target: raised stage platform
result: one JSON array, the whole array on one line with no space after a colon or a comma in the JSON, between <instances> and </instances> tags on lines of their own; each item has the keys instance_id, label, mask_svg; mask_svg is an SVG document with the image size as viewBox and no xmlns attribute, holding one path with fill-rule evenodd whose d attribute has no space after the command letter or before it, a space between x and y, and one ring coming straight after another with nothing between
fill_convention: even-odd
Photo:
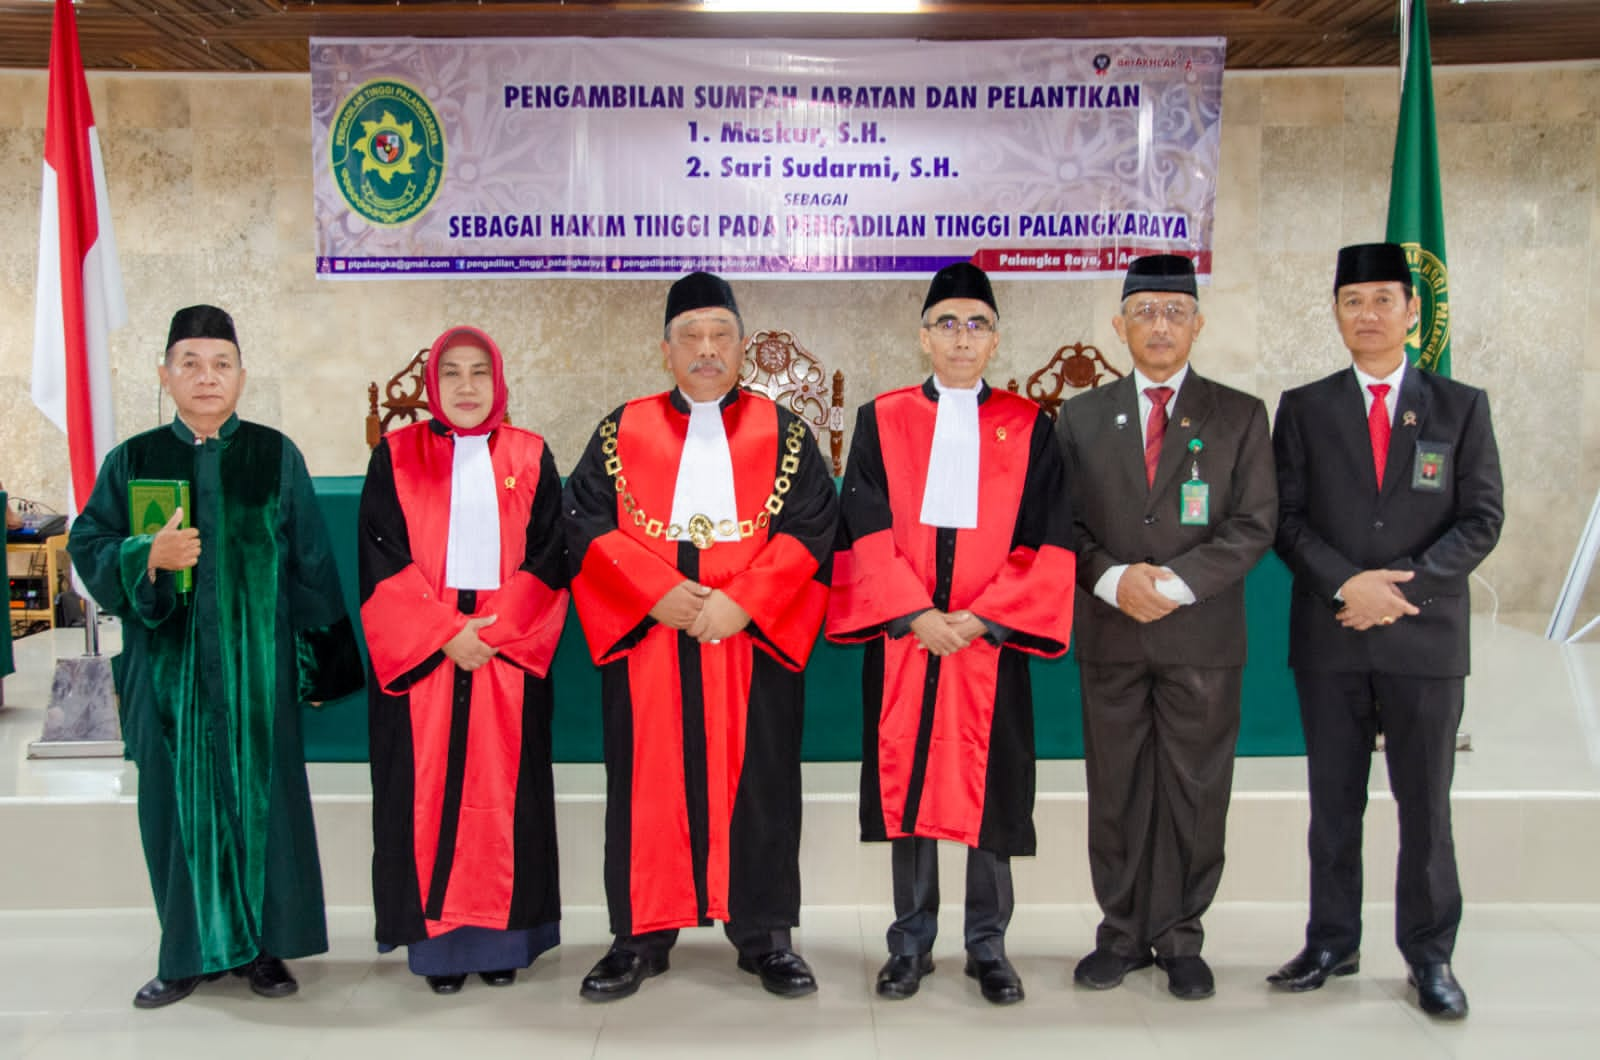
<instances>
[{"instance_id":1,"label":"raised stage platform","mask_svg":"<svg viewBox=\"0 0 1600 1060\"><path fill-rule=\"evenodd\" d=\"M1562 648L1529 631L1540 624L1531 619L1517 626L1480 620L1474 630L1475 673L1469 681L1465 723L1473 749L1459 754L1455 790L1456 834L1466 896L1473 902L1600 902L1600 848L1591 839L1600 829L1600 642ZM18 673L7 679L0 717L0 831L8 840L7 856L0 860L0 908L140 908L149 900L133 812L138 771L118 760L27 760L26 747L40 732L54 658L82 652L82 630L60 630L16 642ZM1256 757L1238 760L1221 901L1304 902L1306 797L1301 757ZM889 893L887 851L856 841L856 764L845 762L808 762L802 879L807 906L853 906L881 904ZM1082 761L1041 762L1037 815L1041 855L1017 864L1017 890L1021 902L1091 903L1085 853L1085 799ZM360 907L369 903L370 793L366 763L313 763L310 767L329 904ZM588 763L556 766L564 899L568 906L601 907L602 767ZM1374 762L1367 845L1371 896L1389 895L1395 844L1394 817L1381 755ZM107 622L102 639L109 653L119 646L116 625Z\"/></svg>"}]
</instances>

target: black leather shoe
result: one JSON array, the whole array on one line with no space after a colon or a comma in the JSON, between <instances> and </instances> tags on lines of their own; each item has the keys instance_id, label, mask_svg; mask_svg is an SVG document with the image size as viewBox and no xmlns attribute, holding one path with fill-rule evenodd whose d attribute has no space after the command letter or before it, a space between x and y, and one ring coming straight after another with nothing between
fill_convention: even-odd
<instances>
[{"instance_id":1,"label":"black leather shoe","mask_svg":"<svg viewBox=\"0 0 1600 1060\"><path fill-rule=\"evenodd\" d=\"M909 998L918 992L921 977L934 972L934 963L929 953L915 955L891 955L878 974L876 982L876 992L880 997L897 1000Z\"/></svg>"},{"instance_id":2,"label":"black leather shoe","mask_svg":"<svg viewBox=\"0 0 1600 1060\"><path fill-rule=\"evenodd\" d=\"M281 959L266 953L261 953L249 963L233 970L234 975L248 978L251 991L260 996L270 998L280 998L292 995L298 991L298 984Z\"/></svg>"},{"instance_id":3,"label":"black leather shoe","mask_svg":"<svg viewBox=\"0 0 1600 1060\"><path fill-rule=\"evenodd\" d=\"M964 969L966 975L977 980L983 997L995 1005L1007 1005L1022 1001L1025 996L1019 975L1006 957L991 959L978 959L969 954Z\"/></svg>"},{"instance_id":4,"label":"black leather shoe","mask_svg":"<svg viewBox=\"0 0 1600 1060\"><path fill-rule=\"evenodd\" d=\"M426 976L426 981L432 992L438 995L452 995L458 993L462 990L466 977L463 973L455 975L432 975Z\"/></svg>"},{"instance_id":5,"label":"black leather shoe","mask_svg":"<svg viewBox=\"0 0 1600 1060\"><path fill-rule=\"evenodd\" d=\"M796 997L805 996L816 992L817 984L813 973L806 961L791 949L779 949L756 958L740 955L737 964L740 969L759 976L763 987L769 992L782 997Z\"/></svg>"},{"instance_id":6,"label":"black leather shoe","mask_svg":"<svg viewBox=\"0 0 1600 1060\"><path fill-rule=\"evenodd\" d=\"M498 987L511 985L515 983L517 976L516 968L499 970L485 971L478 973L480 978L485 984Z\"/></svg>"},{"instance_id":7,"label":"black leather shoe","mask_svg":"<svg viewBox=\"0 0 1600 1060\"><path fill-rule=\"evenodd\" d=\"M625 949L613 949L598 961L581 983L579 996L592 1001L609 1001L631 996L645 979L668 971L669 964L667 955L644 956Z\"/></svg>"},{"instance_id":8,"label":"black leather shoe","mask_svg":"<svg viewBox=\"0 0 1600 1060\"><path fill-rule=\"evenodd\" d=\"M1197 954L1156 959L1156 964L1168 974L1168 990L1174 996L1183 1000L1199 1000L1212 997L1215 992L1214 975L1203 958Z\"/></svg>"},{"instance_id":9,"label":"black leather shoe","mask_svg":"<svg viewBox=\"0 0 1600 1060\"><path fill-rule=\"evenodd\" d=\"M1073 974L1074 981L1081 986L1098 990L1112 989L1120 985L1127 973L1150 966L1155 960L1149 952L1136 956L1125 956L1106 949L1098 948L1078 962Z\"/></svg>"},{"instance_id":10,"label":"black leather shoe","mask_svg":"<svg viewBox=\"0 0 1600 1060\"><path fill-rule=\"evenodd\" d=\"M1448 963L1409 964L1408 984L1416 988L1419 1007L1428 1015L1444 1020L1457 1020L1465 1018L1468 1013L1468 1002Z\"/></svg>"},{"instance_id":11,"label":"black leather shoe","mask_svg":"<svg viewBox=\"0 0 1600 1060\"><path fill-rule=\"evenodd\" d=\"M157 977L151 979L138 990L133 1000L134 1007L142 1009L152 1009L162 1007L184 999L194 992L202 980L201 976L191 976L167 980Z\"/></svg>"},{"instance_id":12,"label":"black leather shoe","mask_svg":"<svg viewBox=\"0 0 1600 1060\"><path fill-rule=\"evenodd\" d=\"M1330 976L1346 976L1354 974L1359 970L1359 951L1353 951L1342 954L1327 950L1307 947L1277 971L1266 978L1273 985L1291 992L1301 992L1319 989Z\"/></svg>"}]
</instances>

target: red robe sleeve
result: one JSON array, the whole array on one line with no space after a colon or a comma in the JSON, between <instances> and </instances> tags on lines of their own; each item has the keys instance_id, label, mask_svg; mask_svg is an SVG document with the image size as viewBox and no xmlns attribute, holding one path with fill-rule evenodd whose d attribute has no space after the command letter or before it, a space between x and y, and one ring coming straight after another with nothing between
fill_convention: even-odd
<instances>
[{"instance_id":1,"label":"red robe sleeve","mask_svg":"<svg viewBox=\"0 0 1600 1060\"><path fill-rule=\"evenodd\" d=\"M781 510L769 524L767 541L753 562L723 585L723 591L751 615L750 633L779 663L794 671L803 669L813 648L828 604L828 583L832 574L831 556L838 526L838 500L831 477L808 433ZM794 416L780 409L778 423L780 439L786 435Z\"/></svg>"},{"instance_id":2,"label":"red robe sleeve","mask_svg":"<svg viewBox=\"0 0 1600 1060\"><path fill-rule=\"evenodd\" d=\"M1061 656L1068 648L1073 612L1076 560L1071 548L1072 523L1065 465L1049 419L1041 410L1034 423L1028 465L1011 550L1005 563L966 608L975 615L1006 630L1005 643L1017 649L1048 657Z\"/></svg>"},{"instance_id":3,"label":"red robe sleeve","mask_svg":"<svg viewBox=\"0 0 1600 1060\"><path fill-rule=\"evenodd\" d=\"M906 557L899 550L892 531L893 517L874 404L870 403L859 408L840 499L840 530L827 615L826 636L839 643L865 642L883 634L889 623L934 607L929 589Z\"/></svg>"},{"instance_id":4,"label":"red robe sleeve","mask_svg":"<svg viewBox=\"0 0 1600 1060\"><path fill-rule=\"evenodd\" d=\"M362 622L374 674L383 690L393 695L404 691L444 661L443 645L466 625L468 618L432 587L412 559L409 533L395 487L390 439L384 439L372 453L360 503L358 521L358 547Z\"/></svg>"},{"instance_id":5,"label":"red robe sleeve","mask_svg":"<svg viewBox=\"0 0 1600 1060\"><path fill-rule=\"evenodd\" d=\"M563 491L564 519L572 579L572 594L594 661L600 666L624 656L636 645L653 622L648 613L662 597L685 578L675 567L617 528L617 502L615 490L605 470L605 456L601 450L602 437L597 429ZM611 423L621 422L620 408L608 418Z\"/></svg>"},{"instance_id":6,"label":"red robe sleeve","mask_svg":"<svg viewBox=\"0 0 1600 1060\"><path fill-rule=\"evenodd\" d=\"M555 461L547 446L541 445L539 477L524 535L505 534L506 502L502 496L503 552L516 554L508 557L518 565L497 591L479 597L476 613L497 615L497 622L479 629L480 640L499 651L499 658L543 678L547 675L560 639L567 612L565 540L561 523L561 485ZM497 466L497 478L503 478L503 471Z\"/></svg>"}]
</instances>

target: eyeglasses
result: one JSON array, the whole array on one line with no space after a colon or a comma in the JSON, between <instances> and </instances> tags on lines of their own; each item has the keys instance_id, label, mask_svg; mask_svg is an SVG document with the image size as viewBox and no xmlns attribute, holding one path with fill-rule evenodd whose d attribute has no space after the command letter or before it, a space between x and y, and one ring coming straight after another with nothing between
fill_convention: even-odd
<instances>
[{"instance_id":1,"label":"eyeglasses","mask_svg":"<svg viewBox=\"0 0 1600 1060\"><path fill-rule=\"evenodd\" d=\"M995 322L983 317L974 317L963 321L953 316L945 315L924 326L936 333L948 338L953 338L964 330L971 337L987 336L996 330Z\"/></svg>"},{"instance_id":2,"label":"eyeglasses","mask_svg":"<svg viewBox=\"0 0 1600 1060\"><path fill-rule=\"evenodd\" d=\"M1148 326L1153 324L1158 317L1165 319L1170 325L1181 326L1189 324L1198 314L1198 308L1190 303L1175 301L1161 303L1146 301L1131 306L1125 311L1127 316L1138 324Z\"/></svg>"}]
</instances>

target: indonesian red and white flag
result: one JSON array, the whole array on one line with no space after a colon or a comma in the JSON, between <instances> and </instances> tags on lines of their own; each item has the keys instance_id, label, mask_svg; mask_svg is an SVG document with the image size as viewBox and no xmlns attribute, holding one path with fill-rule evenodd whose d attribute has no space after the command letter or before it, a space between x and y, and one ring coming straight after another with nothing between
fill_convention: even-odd
<instances>
[{"instance_id":1,"label":"indonesian red and white flag","mask_svg":"<svg viewBox=\"0 0 1600 1060\"><path fill-rule=\"evenodd\" d=\"M111 220L106 181L84 73L71 0L56 0L50 61L40 233L32 393L35 404L67 437L70 458L69 497L71 514L76 516L88 499L100 464L115 441L108 334L128 320Z\"/></svg>"}]
</instances>

